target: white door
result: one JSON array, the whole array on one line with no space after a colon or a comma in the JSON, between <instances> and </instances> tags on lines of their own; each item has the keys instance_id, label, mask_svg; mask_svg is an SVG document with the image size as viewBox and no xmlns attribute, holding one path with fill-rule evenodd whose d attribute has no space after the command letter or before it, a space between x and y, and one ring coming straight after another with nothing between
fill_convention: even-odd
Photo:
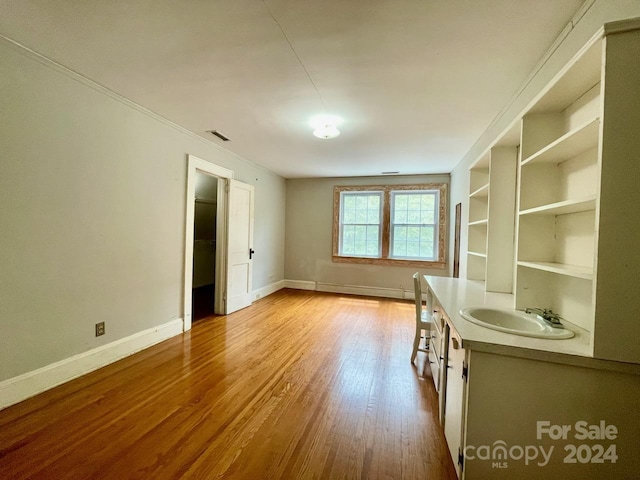
<instances>
[{"instance_id":1,"label":"white door","mask_svg":"<svg viewBox=\"0 0 640 480\"><path fill-rule=\"evenodd\" d=\"M227 266L226 312L228 314L250 305L252 293L252 273L254 206L254 187L229 178L228 201L228 233Z\"/></svg>"}]
</instances>

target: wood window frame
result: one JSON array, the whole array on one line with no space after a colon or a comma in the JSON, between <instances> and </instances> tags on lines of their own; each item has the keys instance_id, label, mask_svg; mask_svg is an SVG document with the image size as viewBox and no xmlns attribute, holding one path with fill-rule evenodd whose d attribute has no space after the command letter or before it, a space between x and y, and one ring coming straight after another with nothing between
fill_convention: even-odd
<instances>
[{"instance_id":1,"label":"wood window frame","mask_svg":"<svg viewBox=\"0 0 640 480\"><path fill-rule=\"evenodd\" d=\"M341 263L365 264L418 267L423 268L446 269L446 257L447 207L447 183L430 183L428 184L394 185L334 186L333 206L332 257L332 262ZM390 246L390 224L391 218L390 203L391 191L416 191L419 190L439 190L438 221L438 259L434 261L426 261L410 259L397 259L389 258ZM340 237L340 201L342 192L357 192L360 191L379 191L383 193L381 258L345 256L339 254Z\"/></svg>"}]
</instances>

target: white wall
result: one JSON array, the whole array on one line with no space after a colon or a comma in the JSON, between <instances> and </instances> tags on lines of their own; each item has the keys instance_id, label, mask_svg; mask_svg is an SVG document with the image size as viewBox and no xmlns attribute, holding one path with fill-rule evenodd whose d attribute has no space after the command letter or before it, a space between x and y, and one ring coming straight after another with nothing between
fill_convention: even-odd
<instances>
[{"instance_id":1,"label":"white wall","mask_svg":"<svg viewBox=\"0 0 640 480\"><path fill-rule=\"evenodd\" d=\"M0 380L4 380L182 317L187 153L235 171L237 179L256 186L254 290L284 278L284 236L285 180L151 114L69 72L4 41L0 41L0 281ZM94 323L106 321L106 336L94 337Z\"/></svg>"},{"instance_id":2,"label":"white wall","mask_svg":"<svg viewBox=\"0 0 640 480\"><path fill-rule=\"evenodd\" d=\"M454 216L456 204L462 202L461 251L461 278L466 277L466 264L468 205L468 196L469 190L468 167L488 148L492 142L516 120L536 96L596 32L607 22L640 16L640 0L596 0L581 17L576 19L563 33L545 61L539 65L519 92L484 132L451 173L450 212ZM453 229L451 229L450 240L450 252L453 252Z\"/></svg>"},{"instance_id":3,"label":"white wall","mask_svg":"<svg viewBox=\"0 0 640 480\"><path fill-rule=\"evenodd\" d=\"M367 185L433 183L449 183L449 175L423 175L417 176L293 179L287 179L286 251L285 276L286 280L298 280L343 285L388 288L413 292L412 274L419 270L422 274L445 275L447 270L419 269L415 267L404 267L341 263L332 263L333 189L335 185Z\"/></svg>"}]
</instances>

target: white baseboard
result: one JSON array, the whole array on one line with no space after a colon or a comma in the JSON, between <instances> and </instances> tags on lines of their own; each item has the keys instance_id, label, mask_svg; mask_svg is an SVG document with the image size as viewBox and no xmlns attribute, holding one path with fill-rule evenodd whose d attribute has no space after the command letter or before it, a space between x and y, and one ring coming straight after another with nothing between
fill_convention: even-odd
<instances>
[{"instance_id":1,"label":"white baseboard","mask_svg":"<svg viewBox=\"0 0 640 480\"><path fill-rule=\"evenodd\" d=\"M285 288L288 288L304 290L316 290L316 282L312 281L296 280L284 280Z\"/></svg>"},{"instance_id":2,"label":"white baseboard","mask_svg":"<svg viewBox=\"0 0 640 480\"><path fill-rule=\"evenodd\" d=\"M276 282L275 282L255 290L254 289L252 293L252 297L253 301L257 300L264 297L272 294L280 290L285 287L285 280L281 280Z\"/></svg>"},{"instance_id":3,"label":"white baseboard","mask_svg":"<svg viewBox=\"0 0 640 480\"><path fill-rule=\"evenodd\" d=\"M107 365L183 332L183 319L176 319L164 324L134 334L88 351L73 356L38 369L0 382L0 410L43 392L68 381Z\"/></svg>"},{"instance_id":4,"label":"white baseboard","mask_svg":"<svg viewBox=\"0 0 640 480\"><path fill-rule=\"evenodd\" d=\"M414 299L414 295L413 291L408 291L401 289L352 285L336 284L310 281L296 280L284 280L285 286L287 288L306 290L313 290L325 292L357 295L389 298L402 299Z\"/></svg>"},{"instance_id":5,"label":"white baseboard","mask_svg":"<svg viewBox=\"0 0 640 480\"><path fill-rule=\"evenodd\" d=\"M399 289L376 287L348 285L325 283L317 282L317 291L327 292L358 295L391 298L395 298L404 299L404 290Z\"/></svg>"}]
</instances>

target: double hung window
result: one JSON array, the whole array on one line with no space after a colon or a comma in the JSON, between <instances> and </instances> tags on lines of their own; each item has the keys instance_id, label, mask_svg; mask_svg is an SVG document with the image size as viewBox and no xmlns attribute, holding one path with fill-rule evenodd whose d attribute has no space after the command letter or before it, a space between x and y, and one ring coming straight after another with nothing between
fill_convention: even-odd
<instances>
[{"instance_id":1,"label":"double hung window","mask_svg":"<svg viewBox=\"0 0 640 480\"><path fill-rule=\"evenodd\" d=\"M446 184L429 184L425 185L404 185L349 187L334 187L333 260L339 262L395 264L400 265L416 265L434 268L445 268L445 248Z\"/></svg>"}]
</instances>

